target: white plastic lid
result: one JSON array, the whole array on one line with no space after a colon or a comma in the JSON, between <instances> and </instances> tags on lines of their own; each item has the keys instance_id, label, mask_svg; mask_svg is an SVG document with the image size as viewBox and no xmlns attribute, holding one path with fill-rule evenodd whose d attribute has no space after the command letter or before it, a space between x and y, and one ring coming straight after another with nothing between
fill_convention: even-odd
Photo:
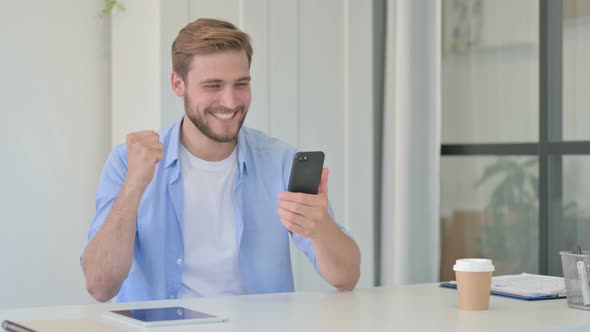
<instances>
[{"instance_id":1,"label":"white plastic lid","mask_svg":"<svg viewBox=\"0 0 590 332\"><path fill-rule=\"evenodd\" d=\"M482 259L471 258L467 259L456 259L456 264L453 266L453 270L457 271L470 272L487 272L494 271L495 268L490 259Z\"/></svg>"}]
</instances>

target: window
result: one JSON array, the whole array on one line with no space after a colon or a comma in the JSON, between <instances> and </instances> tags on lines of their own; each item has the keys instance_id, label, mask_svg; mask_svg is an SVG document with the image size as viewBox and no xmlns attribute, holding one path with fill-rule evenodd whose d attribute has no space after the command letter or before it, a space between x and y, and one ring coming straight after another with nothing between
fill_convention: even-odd
<instances>
[{"instance_id":1,"label":"window","mask_svg":"<svg viewBox=\"0 0 590 332\"><path fill-rule=\"evenodd\" d=\"M559 251L573 248L578 243L590 250L590 232L583 233L586 228L590 231L590 92L590 2L583 0L496 0L453 0L443 2L441 192L441 279L448 279L455 258L470 256L484 256L495 260L498 275L525 272L561 275Z\"/></svg>"}]
</instances>

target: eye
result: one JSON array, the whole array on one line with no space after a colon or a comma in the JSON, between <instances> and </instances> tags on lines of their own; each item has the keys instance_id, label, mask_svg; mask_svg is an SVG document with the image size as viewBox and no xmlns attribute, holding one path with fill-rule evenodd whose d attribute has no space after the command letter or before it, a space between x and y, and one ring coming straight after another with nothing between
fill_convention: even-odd
<instances>
[{"instance_id":1,"label":"eye","mask_svg":"<svg viewBox=\"0 0 590 332\"><path fill-rule=\"evenodd\" d=\"M221 85L217 84L212 84L208 85L205 85L204 88L210 90L217 90L221 88Z\"/></svg>"},{"instance_id":2,"label":"eye","mask_svg":"<svg viewBox=\"0 0 590 332\"><path fill-rule=\"evenodd\" d=\"M239 82L241 83L237 83L236 86L241 88L249 86L249 82Z\"/></svg>"}]
</instances>

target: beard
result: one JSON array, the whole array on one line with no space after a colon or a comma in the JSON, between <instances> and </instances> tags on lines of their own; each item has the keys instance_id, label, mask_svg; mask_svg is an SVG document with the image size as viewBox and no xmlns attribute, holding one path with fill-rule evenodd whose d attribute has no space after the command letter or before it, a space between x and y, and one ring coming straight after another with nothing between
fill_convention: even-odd
<instances>
[{"instance_id":1,"label":"beard","mask_svg":"<svg viewBox=\"0 0 590 332\"><path fill-rule=\"evenodd\" d=\"M203 135L212 140L219 143L227 143L236 141L239 131L243 124L247 112L243 106L240 106L232 110L222 107L207 107L201 113L198 107L194 107L186 94L184 98L185 113L190 120L198 129ZM227 113L236 112L234 117L241 116L236 130L221 134L215 133L211 127L204 118L208 112L226 112Z\"/></svg>"}]
</instances>

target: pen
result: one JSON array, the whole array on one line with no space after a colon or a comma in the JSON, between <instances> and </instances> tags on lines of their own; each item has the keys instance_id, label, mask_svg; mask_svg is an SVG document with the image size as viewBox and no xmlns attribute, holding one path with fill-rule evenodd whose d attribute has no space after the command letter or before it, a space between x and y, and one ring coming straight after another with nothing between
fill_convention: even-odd
<instances>
[{"instance_id":1,"label":"pen","mask_svg":"<svg viewBox=\"0 0 590 332\"><path fill-rule=\"evenodd\" d=\"M5 320L2 324L2 328L9 332L38 332L21 325L11 321Z\"/></svg>"}]
</instances>

